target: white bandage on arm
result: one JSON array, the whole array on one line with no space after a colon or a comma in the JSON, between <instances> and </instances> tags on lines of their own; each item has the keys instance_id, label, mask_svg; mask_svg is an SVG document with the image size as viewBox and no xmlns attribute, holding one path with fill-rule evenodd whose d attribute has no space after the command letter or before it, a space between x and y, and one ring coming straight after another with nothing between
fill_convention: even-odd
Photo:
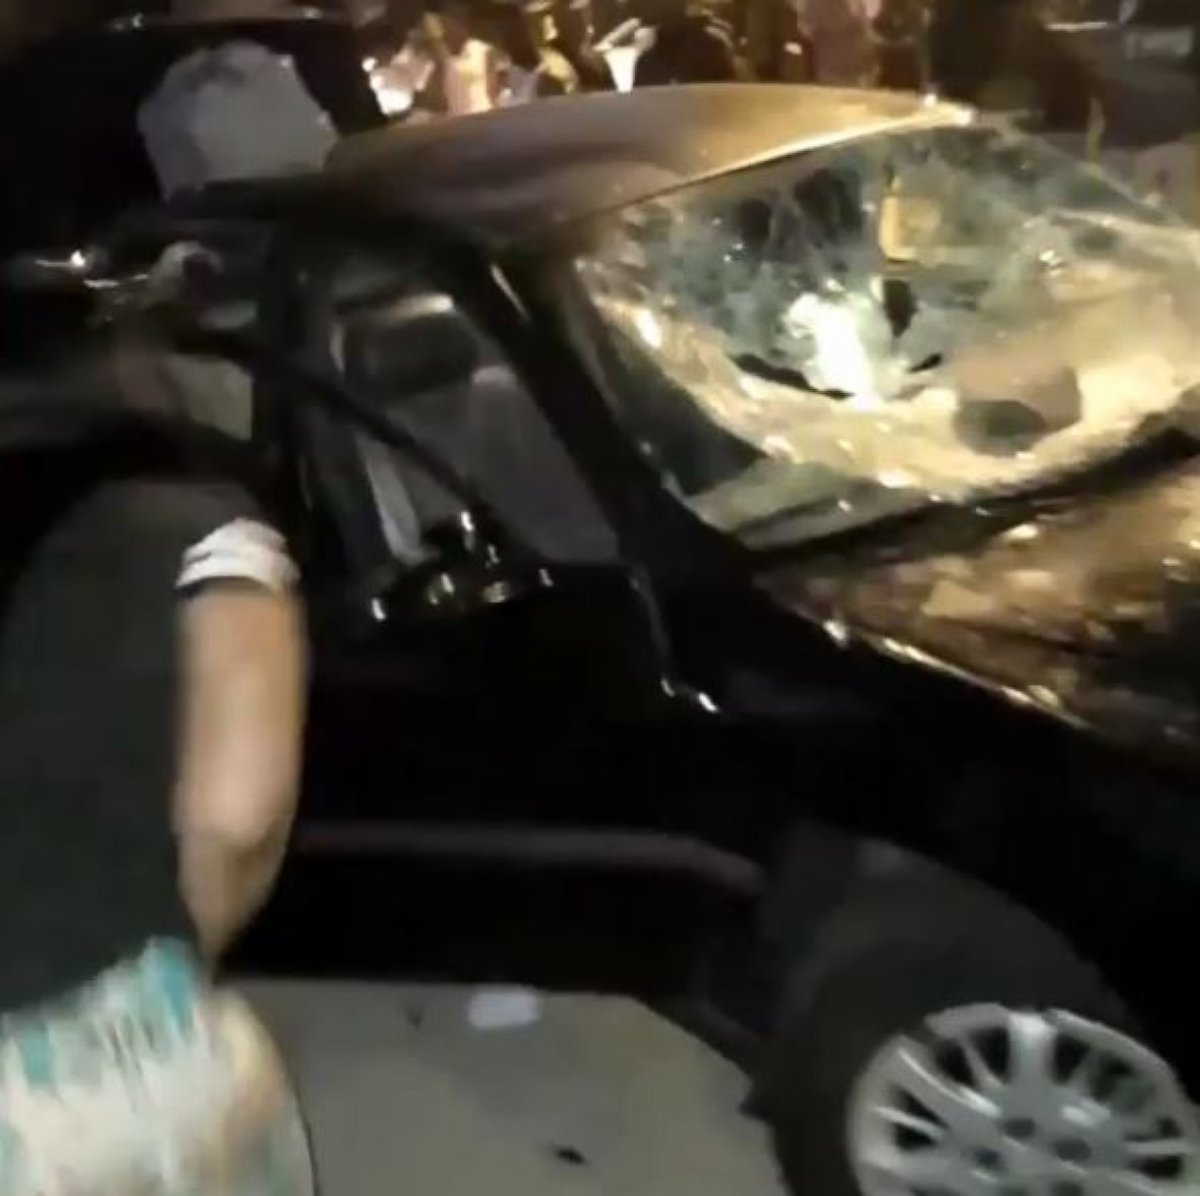
<instances>
[{"instance_id":1,"label":"white bandage on arm","mask_svg":"<svg viewBox=\"0 0 1200 1196\"><path fill-rule=\"evenodd\" d=\"M242 518L226 523L187 550L177 580L177 588L182 591L191 591L210 583L225 581L244 581L258 585L274 593L286 593L295 586L298 572L281 535L266 524L250 519Z\"/></svg>"}]
</instances>

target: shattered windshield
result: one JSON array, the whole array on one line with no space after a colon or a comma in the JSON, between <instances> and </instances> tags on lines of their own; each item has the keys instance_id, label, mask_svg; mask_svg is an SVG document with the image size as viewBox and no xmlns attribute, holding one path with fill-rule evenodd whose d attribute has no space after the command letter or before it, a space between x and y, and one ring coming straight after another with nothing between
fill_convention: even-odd
<instances>
[{"instance_id":1,"label":"shattered windshield","mask_svg":"<svg viewBox=\"0 0 1200 1196\"><path fill-rule=\"evenodd\" d=\"M1094 171L1032 139L994 128L962 125L875 136L698 185L614 214L577 266L603 332L607 393L665 481L705 519L757 546L795 542L933 502L963 503L1041 486L1114 457L1169 423L1184 423L1200 374L1200 232L1127 194Z\"/></svg>"}]
</instances>

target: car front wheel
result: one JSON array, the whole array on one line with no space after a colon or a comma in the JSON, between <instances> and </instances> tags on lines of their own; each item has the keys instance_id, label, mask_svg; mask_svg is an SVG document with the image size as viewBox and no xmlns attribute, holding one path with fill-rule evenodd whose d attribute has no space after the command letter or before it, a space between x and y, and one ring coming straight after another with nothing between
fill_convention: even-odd
<instances>
[{"instance_id":1,"label":"car front wheel","mask_svg":"<svg viewBox=\"0 0 1200 1196\"><path fill-rule=\"evenodd\" d=\"M874 883L834 914L797 967L763 1071L759 1103L769 1120L784 1175L793 1193L835 1196L1169 1196L1195 1191L1200 1177L1200 1123L1170 1067L1131 1030L1129 1019L1098 976L1062 939L1027 913L965 880L941 878Z\"/></svg>"}]
</instances>

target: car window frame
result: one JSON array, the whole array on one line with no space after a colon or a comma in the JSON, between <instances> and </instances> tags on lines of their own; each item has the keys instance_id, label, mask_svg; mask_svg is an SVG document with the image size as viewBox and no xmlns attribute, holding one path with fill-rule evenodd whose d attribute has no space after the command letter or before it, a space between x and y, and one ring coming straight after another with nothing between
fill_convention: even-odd
<instances>
[{"instance_id":1,"label":"car window frame","mask_svg":"<svg viewBox=\"0 0 1200 1196\"><path fill-rule=\"evenodd\" d=\"M333 365L327 352L323 360L312 352L322 343L314 335L314 320L329 320L318 293L329 299L329 277L320 277L355 254L386 254L395 264L407 257L415 278L423 270L413 288L443 292L475 330L500 352L539 418L545 422L578 482L594 501L599 515L611 529L613 516L599 498L588 470L548 412L536 379L531 379L519 356L511 352L487 305L463 282L460 270L448 267L426 248L397 247L397 239L374 245L370 238L315 236L298 241L289 237L287 270L305 295L298 320L294 312L281 349L320 371ZM331 468L345 473L345 465L353 460L352 482L371 517L358 521L359 551L348 554L341 579L330 578L334 592L339 588L358 599L403 575L405 567L389 549L381 512L373 499L366 459L355 440L363 436L383 445L389 453L407 454L404 446L389 441L351 418L307 413L312 403L279 401L265 418L272 424L272 436L294 444L293 456L301 461L309 513L327 521L339 539L347 536L345 517L330 511L329 497L313 473ZM467 484L473 508L512 534L510 523L475 486ZM339 368L333 372L340 387L348 384ZM614 552L613 567L623 567L618 552ZM408 456L414 470L422 471L422 464ZM437 457L454 469L436 449L427 449ZM411 434L397 426L395 434L406 438ZM489 262L480 263L490 278Z\"/></svg>"}]
</instances>

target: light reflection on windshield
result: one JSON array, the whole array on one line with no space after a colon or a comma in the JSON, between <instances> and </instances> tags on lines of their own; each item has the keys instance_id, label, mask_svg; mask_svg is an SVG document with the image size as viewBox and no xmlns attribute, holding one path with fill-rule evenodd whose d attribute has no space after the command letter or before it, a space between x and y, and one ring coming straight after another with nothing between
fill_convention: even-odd
<instances>
[{"instance_id":1,"label":"light reflection on windshield","mask_svg":"<svg viewBox=\"0 0 1200 1196\"><path fill-rule=\"evenodd\" d=\"M1041 484L1120 453L1134 440L1178 416L1184 398L1200 380L1200 233L1127 195L1088 168L1026 137L979 127L938 129L876 137L704 184L622 212L578 270L614 343L625 375L618 386L623 415L673 487L706 519L755 543L793 542L930 501L963 502Z\"/></svg>"}]
</instances>

